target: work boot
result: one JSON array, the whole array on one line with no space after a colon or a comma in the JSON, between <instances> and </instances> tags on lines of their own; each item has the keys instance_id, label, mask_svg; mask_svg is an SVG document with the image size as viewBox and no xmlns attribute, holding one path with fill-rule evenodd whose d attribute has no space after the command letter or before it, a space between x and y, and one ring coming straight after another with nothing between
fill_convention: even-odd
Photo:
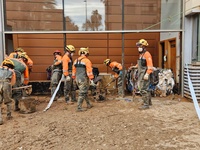
<instances>
[{"instance_id":1,"label":"work boot","mask_svg":"<svg viewBox=\"0 0 200 150\"><path fill-rule=\"evenodd\" d=\"M87 105L87 108L90 109L94 106L90 104L91 105Z\"/></svg>"},{"instance_id":2,"label":"work boot","mask_svg":"<svg viewBox=\"0 0 200 150\"><path fill-rule=\"evenodd\" d=\"M20 109L17 105L14 110L15 111L20 111Z\"/></svg>"},{"instance_id":3,"label":"work boot","mask_svg":"<svg viewBox=\"0 0 200 150\"><path fill-rule=\"evenodd\" d=\"M81 112L86 111L88 110L84 108L77 108L77 112Z\"/></svg>"},{"instance_id":4,"label":"work boot","mask_svg":"<svg viewBox=\"0 0 200 150\"><path fill-rule=\"evenodd\" d=\"M150 99L149 104L151 107L152 105L152 101Z\"/></svg>"},{"instance_id":5,"label":"work boot","mask_svg":"<svg viewBox=\"0 0 200 150\"><path fill-rule=\"evenodd\" d=\"M137 109L143 110L148 109L149 109L149 106L147 105L142 105L142 106Z\"/></svg>"},{"instance_id":6,"label":"work boot","mask_svg":"<svg viewBox=\"0 0 200 150\"><path fill-rule=\"evenodd\" d=\"M14 111L20 111L20 109L18 105L19 105L19 102L16 98L15 101L15 107ZM8 106L7 105L7 107L8 107Z\"/></svg>"},{"instance_id":7,"label":"work boot","mask_svg":"<svg viewBox=\"0 0 200 150\"><path fill-rule=\"evenodd\" d=\"M3 121L4 120L0 119L0 125L3 125Z\"/></svg>"},{"instance_id":8,"label":"work boot","mask_svg":"<svg viewBox=\"0 0 200 150\"><path fill-rule=\"evenodd\" d=\"M11 120L12 119L11 112L9 113L7 113L7 120Z\"/></svg>"}]
</instances>

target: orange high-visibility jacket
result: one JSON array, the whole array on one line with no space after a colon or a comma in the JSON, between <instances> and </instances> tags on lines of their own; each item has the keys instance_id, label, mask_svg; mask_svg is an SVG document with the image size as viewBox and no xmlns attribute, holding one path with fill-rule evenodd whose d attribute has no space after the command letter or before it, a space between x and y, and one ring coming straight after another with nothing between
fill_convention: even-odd
<instances>
[{"instance_id":1,"label":"orange high-visibility jacket","mask_svg":"<svg viewBox=\"0 0 200 150\"><path fill-rule=\"evenodd\" d=\"M149 74L153 72L153 62L151 54L147 51L146 52L139 55L139 59L144 58L142 59L146 59L147 67L147 71L145 71ZM138 65L138 64L137 63L137 65Z\"/></svg>"},{"instance_id":2,"label":"orange high-visibility jacket","mask_svg":"<svg viewBox=\"0 0 200 150\"><path fill-rule=\"evenodd\" d=\"M93 79L94 77L92 70L92 64L90 60L85 56L80 56L79 58L74 61L72 68L72 78L75 78L76 74L76 69L75 65L79 59L80 61L81 59L81 64L85 66L86 68L86 72L89 79Z\"/></svg>"},{"instance_id":3,"label":"orange high-visibility jacket","mask_svg":"<svg viewBox=\"0 0 200 150\"><path fill-rule=\"evenodd\" d=\"M69 71L72 71L72 63L73 63L69 56L65 54L62 59L63 67L63 73L66 77L67 76L69 75Z\"/></svg>"},{"instance_id":4,"label":"orange high-visibility jacket","mask_svg":"<svg viewBox=\"0 0 200 150\"><path fill-rule=\"evenodd\" d=\"M31 58L29 56L28 59L27 63L26 63L29 69L31 69L33 65L33 62Z\"/></svg>"},{"instance_id":5,"label":"orange high-visibility jacket","mask_svg":"<svg viewBox=\"0 0 200 150\"><path fill-rule=\"evenodd\" d=\"M114 61L110 63L109 66L113 71L115 67L119 69L120 70L122 70L122 65L119 63L115 61ZM114 77L117 78L119 76L115 71Z\"/></svg>"},{"instance_id":6,"label":"orange high-visibility jacket","mask_svg":"<svg viewBox=\"0 0 200 150\"><path fill-rule=\"evenodd\" d=\"M11 80L11 85L13 86L16 82L16 75L13 69L9 69L12 70L13 74Z\"/></svg>"},{"instance_id":7,"label":"orange high-visibility jacket","mask_svg":"<svg viewBox=\"0 0 200 150\"><path fill-rule=\"evenodd\" d=\"M22 53L20 52L14 52L10 53L11 54L7 57L10 58L18 58L18 55Z\"/></svg>"},{"instance_id":8,"label":"orange high-visibility jacket","mask_svg":"<svg viewBox=\"0 0 200 150\"><path fill-rule=\"evenodd\" d=\"M14 52L10 53L11 54L7 57L10 58L18 58L18 55L22 52ZM28 58L28 60L26 64L28 67L29 68L31 69L33 65L33 62L27 54Z\"/></svg>"},{"instance_id":9,"label":"orange high-visibility jacket","mask_svg":"<svg viewBox=\"0 0 200 150\"><path fill-rule=\"evenodd\" d=\"M58 55L57 54L54 62L54 65L58 65L62 63L62 56Z\"/></svg>"}]
</instances>

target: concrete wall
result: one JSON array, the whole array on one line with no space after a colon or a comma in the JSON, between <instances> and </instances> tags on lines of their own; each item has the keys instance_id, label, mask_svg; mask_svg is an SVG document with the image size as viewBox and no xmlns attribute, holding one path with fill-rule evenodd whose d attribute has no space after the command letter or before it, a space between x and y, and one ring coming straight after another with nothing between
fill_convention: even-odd
<instances>
[{"instance_id":1,"label":"concrete wall","mask_svg":"<svg viewBox=\"0 0 200 150\"><path fill-rule=\"evenodd\" d=\"M194 17L193 15L195 14L200 13L200 0L186 0L184 1L185 3L185 16L184 20L185 18L184 25L185 33L184 40L185 38L183 45L184 43L184 50L183 48L184 54L184 63L187 64L191 64L192 62L192 51L193 47L192 46L194 37L195 38L193 34L194 27L193 23Z\"/></svg>"},{"instance_id":2,"label":"concrete wall","mask_svg":"<svg viewBox=\"0 0 200 150\"><path fill-rule=\"evenodd\" d=\"M200 10L200 0L185 0L185 13L186 15L190 14L195 13L195 12Z\"/></svg>"}]
</instances>

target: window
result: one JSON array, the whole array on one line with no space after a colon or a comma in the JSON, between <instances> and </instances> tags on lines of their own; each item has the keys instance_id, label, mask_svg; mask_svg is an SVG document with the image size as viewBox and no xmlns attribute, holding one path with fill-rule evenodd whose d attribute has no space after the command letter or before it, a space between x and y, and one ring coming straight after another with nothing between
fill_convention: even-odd
<instances>
[{"instance_id":1,"label":"window","mask_svg":"<svg viewBox=\"0 0 200 150\"><path fill-rule=\"evenodd\" d=\"M118 30L122 30L122 24L124 25L124 30L156 30L163 29L161 30L170 29L177 30L181 29L181 0L144 0L140 1L136 0L124 0L124 9L122 9L122 0L44 0L4 0L5 11L5 31L103 31ZM122 16L122 10L124 10L124 16ZM122 23L122 19L125 21Z\"/></svg>"}]
</instances>

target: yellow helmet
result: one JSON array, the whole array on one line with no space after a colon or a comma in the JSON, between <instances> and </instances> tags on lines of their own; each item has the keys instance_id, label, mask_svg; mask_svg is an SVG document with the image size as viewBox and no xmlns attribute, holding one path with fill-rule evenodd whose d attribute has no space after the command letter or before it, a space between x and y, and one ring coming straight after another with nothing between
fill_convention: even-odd
<instances>
[{"instance_id":1,"label":"yellow helmet","mask_svg":"<svg viewBox=\"0 0 200 150\"><path fill-rule=\"evenodd\" d=\"M108 65L111 61L110 59L105 59L104 62L104 64Z\"/></svg>"},{"instance_id":2,"label":"yellow helmet","mask_svg":"<svg viewBox=\"0 0 200 150\"><path fill-rule=\"evenodd\" d=\"M24 50L25 49L23 49L19 47L20 48L16 48L15 51L16 52L22 52L23 54Z\"/></svg>"},{"instance_id":3,"label":"yellow helmet","mask_svg":"<svg viewBox=\"0 0 200 150\"><path fill-rule=\"evenodd\" d=\"M24 53L19 54L19 58L22 58L28 60L28 54L27 56L26 52L22 52Z\"/></svg>"},{"instance_id":4,"label":"yellow helmet","mask_svg":"<svg viewBox=\"0 0 200 150\"><path fill-rule=\"evenodd\" d=\"M88 54L89 56L89 52L88 47L86 48L81 47L78 53L79 53L79 55L83 54L87 55Z\"/></svg>"},{"instance_id":5,"label":"yellow helmet","mask_svg":"<svg viewBox=\"0 0 200 150\"><path fill-rule=\"evenodd\" d=\"M14 69L15 66L12 60L8 59L6 59L2 62L2 66L7 66L9 68Z\"/></svg>"},{"instance_id":6,"label":"yellow helmet","mask_svg":"<svg viewBox=\"0 0 200 150\"><path fill-rule=\"evenodd\" d=\"M144 39L140 39L136 44L136 46L141 46L141 45L146 47L147 46L149 45L147 41Z\"/></svg>"},{"instance_id":7,"label":"yellow helmet","mask_svg":"<svg viewBox=\"0 0 200 150\"><path fill-rule=\"evenodd\" d=\"M72 53L75 53L75 47L72 45L66 45L65 49L66 47L66 51L68 51Z\"/></svg>"}]
</instances>

